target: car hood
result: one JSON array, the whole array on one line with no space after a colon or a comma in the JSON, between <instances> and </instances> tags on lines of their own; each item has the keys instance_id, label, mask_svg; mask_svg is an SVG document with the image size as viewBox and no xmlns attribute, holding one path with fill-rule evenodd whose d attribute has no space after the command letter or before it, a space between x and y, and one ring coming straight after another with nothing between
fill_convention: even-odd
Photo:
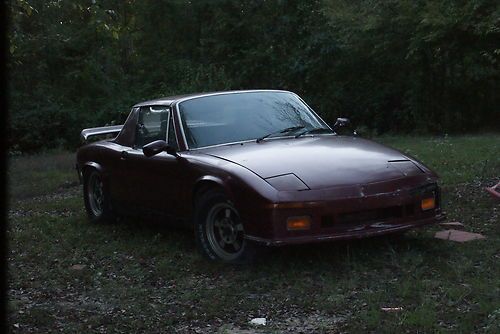
<instances>
[{"instance_id":1,"label":"car hood","mask_svg":"<svg viewBox=\"0 0 500 334\"><path fill-rule=\"evenodd\" d=\"M286 174L293 174L301 180L310 189L319 189L328 187L370 183L399 178L409 175L421 174L425 172L400 152L371 141L356 137L327 135L311 137L270 139L259 143L251 142L201 149L203 153L238 164L252 171L264 179L267 179Z\"/></svg>"}]
</instances>

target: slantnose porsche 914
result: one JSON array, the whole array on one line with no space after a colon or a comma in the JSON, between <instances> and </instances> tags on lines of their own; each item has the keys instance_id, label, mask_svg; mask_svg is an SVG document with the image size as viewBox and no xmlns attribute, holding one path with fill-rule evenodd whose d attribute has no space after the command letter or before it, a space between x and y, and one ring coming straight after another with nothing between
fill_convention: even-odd
<instances>
[{"instance_id":1,"label":"slantnose porsche 914","mask_svg":"<svg viewBox=\"0 0 500 334\"><path fill-rule=\"evenodd\" d=\"M301 98L292 92L273 90L251 90L196 94L163 98L136 104L123 125L86 129L80 134L85 142L77 151L77 170L83 185L84 204L91 222L111 221L129 215L154 217L165 223L193 227L199 251L209 259L232 263L249 261L260 247L365 237L400 232L443 219L437 175L420 162L398 151L354 135L339 135L339 127L346 125L348 119L339 119L332 128L316 114ZM89 137L99 135L116 136L112 139L88 142Z\"/></svg>"}]
</instances>

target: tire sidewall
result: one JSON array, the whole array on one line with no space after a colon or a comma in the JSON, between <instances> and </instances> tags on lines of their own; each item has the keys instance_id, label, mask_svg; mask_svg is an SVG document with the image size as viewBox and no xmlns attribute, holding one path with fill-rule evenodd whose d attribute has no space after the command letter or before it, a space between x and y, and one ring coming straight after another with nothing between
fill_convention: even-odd
<instances>
[{"instance_id":1,"label":"tire sidewall","mask_svg":"<svg viewBox=\"0 0 500 334\"><path fill-rule=\"evenodd\" d=\"M98 224L110 222L114 221L114 216L111 210L109 200L106 189L106 185L100 172L94 169L91 169L84 172L84 182L83 186L84 200L85 207L89 220L93 223L98 223ZM95 215L92 209L91 210L90 200L88 196L89 181L93 175L97 175L103 184L103 197L102 212L100 216Z\"/></svg>"},{"instance_id":2,"label":"tire sidewall","mask_svg":"<svg viewBox=\"0 0 500 334\"><path fill-rule=\"evenodd\" d=\"M212 261L231 263L235 264L248 263L251 257L250 252L251 247L249 241L245 239L243 241L243 250L239 256L234 259L230 260L221 259L215 252L210 245L206 231L207 216L211 208L218 203L224 203L228 204L237 212L238 212L232 203L227 198L224 193L217 191L209 191L200 197L195 205L194 226L195 237L199 251L208 259Z\"/></svg>"}]
</instances>

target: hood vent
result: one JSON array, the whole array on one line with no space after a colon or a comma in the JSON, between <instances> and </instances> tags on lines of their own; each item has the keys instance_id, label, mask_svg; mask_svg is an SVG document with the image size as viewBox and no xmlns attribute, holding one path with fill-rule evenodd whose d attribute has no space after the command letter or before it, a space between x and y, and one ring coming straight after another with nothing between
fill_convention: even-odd
<instances>
[{"instance_id":1,"label":"hood vent","mask_svg":"<svg viewBox=\"0 0 500 334\"><path fill-rule=\"evenodd\" d=\"M409 160L389 160L388 163L392 166L399 170L403 175L408 176L418 175L424 173L418 166L411 161Z\"/></svg>"}]
</instances>

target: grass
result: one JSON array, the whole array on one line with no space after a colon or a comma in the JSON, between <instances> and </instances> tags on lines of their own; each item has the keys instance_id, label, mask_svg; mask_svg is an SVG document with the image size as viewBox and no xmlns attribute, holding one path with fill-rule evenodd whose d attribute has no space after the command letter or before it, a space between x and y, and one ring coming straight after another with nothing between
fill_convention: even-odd
<instances>
[{"instance_id":1,"label":"grass","mask_svg":"<svg viewBox=\"0 0 500 334\"><path fill-rule=\"evenodd\" d=\"M268 325L255 331L269 333L294 332L354 333L377 332L461 332L498 333L500 329L500 251L499 206L484 192L483 187L498 182L500 167L500 135L484 135L440 138L384 137L376 140L418 157L442 176L444 208L450 220L464 222L466 230L485 234L488 239L462 244L434 239L433 234L439 227L411 232L399 238L377 238L355 241L277 248L252 266L236 267L208 263L197 254L191 232L174 230L153 222L128 221L121 224L100 226L89 224L84 213L80 187L76 186L77 176L73 169L74 154L58 152L35 156L17 157L10 161L9 262L9 319L12 332L133 332L230 333L252 328L247 322L254 317L266 317ZM403 307L401 312L384 312L381 307Z\"/></svg>"},{"instance_id":2,"label":"grass","mask_svg":"<svg viewBox=\"0 0 500 334\"><path fill-rule=\"evenodd\" d=\"M76 185L78 181L75 170L75 156L66 152L48 152L50 153L27 156L16 156L11 158L9 165L10 184L9 191L10 198L21 199L47 194L53 193L62 188L67 188Z\"/></svg>"}]
</instances>

